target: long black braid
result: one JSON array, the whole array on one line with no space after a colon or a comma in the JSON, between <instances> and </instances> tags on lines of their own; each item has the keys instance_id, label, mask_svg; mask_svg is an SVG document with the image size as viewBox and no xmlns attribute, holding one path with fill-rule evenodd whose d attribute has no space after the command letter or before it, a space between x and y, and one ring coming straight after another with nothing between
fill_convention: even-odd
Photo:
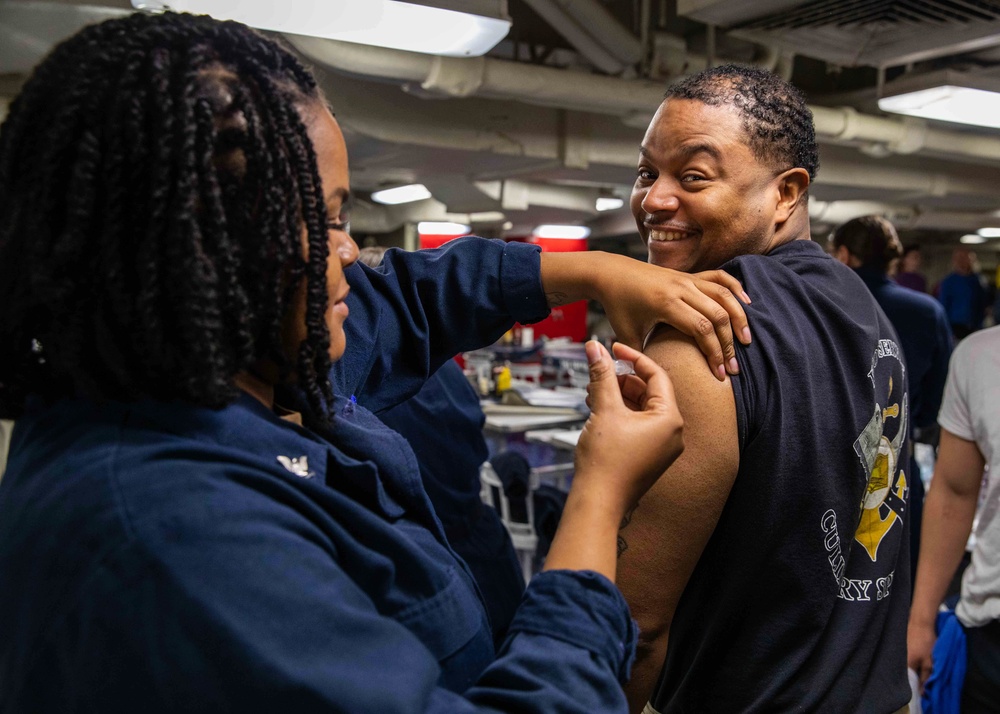
<instances>
[{"instance_id":1,"label":"long black braid","mask_svg":"<svg viewBox=\"0 0 1000 714\"><path fill-rule=\"evenodd\" d=\"M235 399L234 376L265 359L277 364L284 380L293 374L319 417L331 402L325 270L329 252L326 210L313 147L300 114L320 99L314 78L289 52L241 24L170 13L161 15L136 14L91 26L56 47L25 84L0 132L0 417L18 417L29 393L48 398L70 395L129 400L145 397L219 407ZM306 287L306 335L295 365L282 356L282 324L304 280ZM303 257L302 226L308 235L308 261Z\"/></svg>"}]
</instances>

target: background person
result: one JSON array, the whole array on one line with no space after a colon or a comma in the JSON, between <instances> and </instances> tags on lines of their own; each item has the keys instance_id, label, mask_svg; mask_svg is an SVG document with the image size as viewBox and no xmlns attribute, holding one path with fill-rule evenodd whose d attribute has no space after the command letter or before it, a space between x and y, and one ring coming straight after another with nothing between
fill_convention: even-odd
<instances>
[{"instance_id":1,"label":"background person","mask_svg":"<svg viewBox=\"0 0 1000 714\"><path fill-rule=\"evenodd\" d=\"M966 633L966 670L961 700L962 714L994 713L1000 700L1000 481L995 474L1000 441L1000 327L992 327L969 336L957 345L952 358L940 416L941 438L934 476L926 499L920 557L908 629L908 664L919 673L922 684L930 675L938 609L965 551L977 509L977 502L982 502L971 560L962 577L961 595L954 612ZM986 466L991 466L988 478L982 478Z\"/></svg>"},{"instance_id":2,"label":"background person","mask_svg":"<svg viewBox=\"0 0 1000 714\"><path fill-rule=\"evenodd\" d=\"M954 270L943 278L939 286L938 298L945 310L952 328L955 339L959 340L982 327L987 305L986 292L974 267L975 256L968 248L958 247L953 252L952 261Z\"/></svg>"},{"instance_id":3,"label":"background person","mask_svg":"<svg viewBox=\"0 0 1000 714\"><path fill-rule=\"evenodd\" d=\"M923 293L927 293L927 285L925 276L920 272L921 262L921 253L919 245L912 244L904 248L900 262L898 271L893 278L898 285Z\"/></svg>"},{"instance_id":4,"label":"background person","mask_svg":"<svg viewBox=\"0 0 1000 714\"><path fill-rule=\"evenodd\" d=\"M901 255L902 249L894 226L884 218L872 215L852 219L837 228L830 239L835 258L853 269L864 282L896 330L906 360L909 393L911 437L919 430L924 433L933 432L947 376L952 347L952 336L948 320L941 305L930 296L917 294L896 284L888 277L892 265ZM915 572L919 548L924 492L922 476L916 458L909 458L911 571Z\"/></svg>"}]
</instances>

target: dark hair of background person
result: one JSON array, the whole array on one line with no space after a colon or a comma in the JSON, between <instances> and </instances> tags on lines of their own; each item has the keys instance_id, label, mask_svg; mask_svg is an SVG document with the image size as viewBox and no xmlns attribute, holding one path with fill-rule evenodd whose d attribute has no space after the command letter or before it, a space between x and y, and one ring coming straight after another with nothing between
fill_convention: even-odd
<instances>
[{"instance_id":1,"label":"dark hair of background person","mask_svg":"<svg viewBox=\"0 0 1000 714\"><path fill-rule=\"evenodd\" d=\"M730 64L706 70L670 86L665 93L665 99L675 98L693 100L712 106L729 104L736 108L742 118L750 149L756 158L778 169L804 168L813 181L819 168L819 156L812 115L801 92L778 76L765 70L738 65Z\"/></svg>"},{"instance_id":2,"label":"dark hair of background person","mask_svg":"<svg viewBox=\"0 0 1000 714\"><path fill-rule=\"evenodd\" d=\"M382 246L367 246L359 250L358 261L370 267L375 268L380 265L382 261L387 248Z\"/></svg>"},{"instance_id":3,"label":"dark hair of background person","mask_svg":"<svg viewBox=\"0 0 1000 714\"><path fill-rule=\"evenodd\" d=\"M834 249L846 246L850 254L860 260L863 267L873 268L883 273L887 272L892 261L901 257L903 253L902 246L895 229L891 222L880 216L871 215L853 219L843 224L836 229L831 239Z\"/></svg>"},{"instance_id":4,"label":"dark hair of background person","mask_svg":"<svg viewBox=\"0 0 1000 714\"><path fill-rule=\"evenodd\" d=\"M293 374L321 419L330 401L326 276L329 247L326 209L313 148L301 115L321 100L314 78L289 52L245 26L191 15L138 13L87 28L55 48L24 85L0 131L0 416L17 417L29 393L49 398L78 395L125 400L149 397L219 408L237 397L233 376L268 358L279 367L281 380ZM306 279L306 335L294 366L282 354L282 322ZM308 261L303 256L302 225L307 233Z\"/></svg>"},{"instance_id":5,"label":"dark hair of background person","mask_svg":"<svg viewBox=\"0 0 1000 714\"><path fill-rule=\"evenodd\" d=\"M916 244L909 244L903 248L902 257L904 257L914 252L920 252L920 245Z\"/></svg>"}]
</instances>

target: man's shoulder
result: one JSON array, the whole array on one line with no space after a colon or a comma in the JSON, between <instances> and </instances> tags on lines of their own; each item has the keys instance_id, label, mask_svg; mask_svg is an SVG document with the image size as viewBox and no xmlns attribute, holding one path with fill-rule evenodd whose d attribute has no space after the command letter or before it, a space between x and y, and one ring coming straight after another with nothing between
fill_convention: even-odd
<instances>
[{"instance_id":1,"label":"man's shoulder","mask_svg":"<svg viewBox=\"0 0 1000 714\"><path fill-rule=\"evenodd\" d=\"M947 322L946 314L941 303L932 296L899 285L890 281L884 288L883 293L897 304L909 310L920 313L928 319Z\"/></svg>"},{"instance_id":2,"label":"man's shoulder","mask_svg":"<svg viewBox=\"0 0 1000 714\"><path fill-rule=\"evenodd\" d=\"M980 363L984 358L988 362L997 359L996 355L1000 354L1000 325L976 331L958 342L953 353L953 358L956 363Z\"/></svg>"},{"instance_id":3,"label":"man's shoulder","mask_svg":"<svg viewBox=\"0 0 1000 714\"><path fill-rule=\"evenodd\" d=\"M798 277L808 277L813 280L822 276L840 276L854 273L827 254L819 244L809 239L798 239L780 245L764 254L747 254L736 256L720 267L742 279L743 275L748 279L784 276L794 280Z\"/></svg>"},{"instance_id":4,"label":"man's shoulder","mask_svg":"<svg viewBox=\"0 0 1000 714\"><path fill-rule=\"evenodd\" d=\"M966 277L956 272L951 272L941 279L940 288L950 287L949 288L966 282Z\"/></svg>"}]
</instances>

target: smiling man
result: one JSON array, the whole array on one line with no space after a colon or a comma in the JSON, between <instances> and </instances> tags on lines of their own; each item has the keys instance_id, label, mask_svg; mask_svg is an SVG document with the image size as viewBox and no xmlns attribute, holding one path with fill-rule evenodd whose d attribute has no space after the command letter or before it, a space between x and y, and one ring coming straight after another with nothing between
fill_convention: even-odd
<instances>
[{"instance_id":1,"label":"smiling man","mask_svg":"<svg viewBox=\"0 0 1000 714\"><path fill-rule=\"evenodd\" d=\"M721 267L739 278L754 301L746 309L753 328L753 343L736 347L739 373L721 382L706 374L694 343L675 331L659 331L645 350L670 372L685 421L685 452L625 521L620 540L619 579L643 634L629 694L633 711L657 712L897 712L909 702L905 644L909 586L906 370L894 331L860 279L810 240L806 193L819 165L812 117L800 93L778 77L759 70L728 66L706 71L670 88L643 138L631 206L651 263L691 272Z\"/></svg>"}]
</instances>

